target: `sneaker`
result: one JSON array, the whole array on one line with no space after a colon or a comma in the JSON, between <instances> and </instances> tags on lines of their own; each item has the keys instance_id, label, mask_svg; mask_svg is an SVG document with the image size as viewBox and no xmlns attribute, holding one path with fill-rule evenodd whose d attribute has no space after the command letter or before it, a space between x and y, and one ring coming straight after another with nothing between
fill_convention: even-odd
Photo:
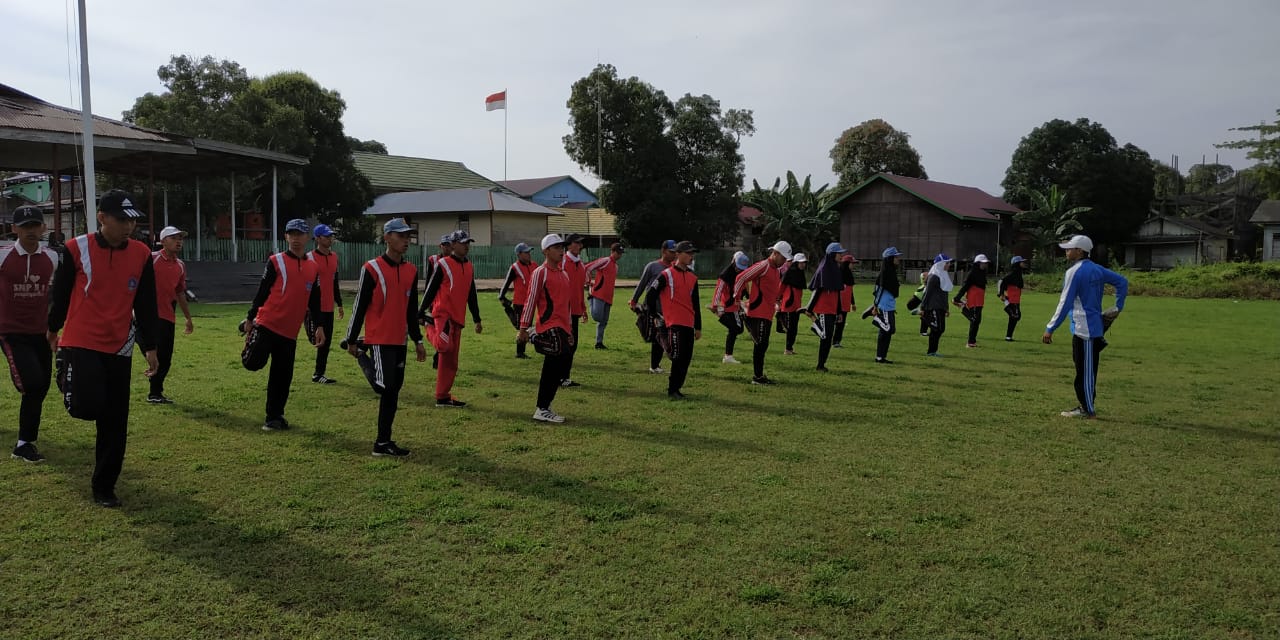
<instances>
[{"instance_id":1,"label":"sneaker","mask_svg":"<svg viewBox=\"0 0 1280 640\"><path fill-rule=\"evenodd\" d=\"M558 423L562 423L566 420L564 417L557 414L549 409L538 408L533 415L533 419L540 421Z\"/></svg>"},{"instance_id":2,"label":"sneaker","mask_svg":"<svg viewBox=\"0 0 1280 640\"><path fill-rule=\"evenodd\" d=\"M833 343L832 346L834 348L842 348L842 344L840 343Z\"/></svg>"},{"instance_id":3,"label":"sneaker","mask_svg":"<svg viewBox=\"0 0 1280 640\"><path fill-rule=\"evenodd\" d=\"M399 457L408 456L411 451L399 447L394 441L389 441L385 443L375 443L371 455L379 457L386 456Z\"/></svg>"},{"instance_id":4,"label":"sneaker","mask_svg":"<svg viewBox=\"0 0 1280 640\"><path fill-rule=\"evenodd\" d=\"M437 399L435 403L435 407L449 407L458 408L465 407L467 403L463 401L450 397L451 398Z\"/></svg>"},{"instance_id":5,"label":"sneaker","mask_svg":"<svg viewBox=\"0 0 1280 640\"><path fill-rule=\"evenodd\" d=\"M161 395L149 395L146 401L150 404L174 404L173 400L170 399L165 396Z\"/></svg>"},{"instance_id":6,"label":"sneaker","mask_svg":"<svg viewBox=\"0 0 1280 640\"><path fill-rule=\"evenodd\" d=\"M34 443L27 442L22 445L14 448L11 455L12 459L20 459L30 463L39 463L44 461L45 457L39 453Z\"/></svg>"},{"instance_id":7,"label":"sneaker","mask_svg":"<svg viewBox=\"0 0 1280 640\"><path fill-rule=\"evenodd\" d=\"M1006 336L1005 339L1006 342L1013 342L1014 340L1012 336Z\"/></svg>"},{"instance_id":8,"label":"sneaker","mask_svg":"<svg viewBox=\"0 0 1280 640\"><path fill-rule=\"evenodd\" d=\"M282 417L280 418L270 419L265 422L262 428L265 431L281 431L288 430L290 427L289 423Z\"/></svg>"},{"instance_id":9,"label":"sneaker","mask_svg":"<svg viewBox=\"0 0 1280 640\"><path fill-rule=\"evenodd\" d=\"M784 351L784 355L796 355L795 351L791 349L788 349Z\"/></svg>"},{"instance_id":10,"label":"sneaker","mask_svg":"<svg viewBox=\"0 0 1280 640\"><path fill-rule=\"evenodd\" d=\"M577 387L582 386L581 383L576 382L571 379L566 379L561 381L561 387L564 388Z\"/></svg>"},{"instance_id":11,"label":"sneaker","mask_svg":"<svg viewBox=\"0 0 1280 640\"><path fill-rule=\"evenodd\" d=\"M761 376L757 377L753 377L750 384L757 385L776 385L775 381L772 380L766 376Z\"/></svg>"},{"instance_id":12,"label":"sneaker","mask_svg":"<svg viewBox=\"0 0 1280 640\"><path fill-rule=\"evenodd\" d=\"M741 364L740 361L736 360L733 355L725 355L722 359L722 364Z\"/></svg>"},{"instance_id":13,"label":"sneaker","mask_svg":"<svg viewBox=\"0 0 1280 640\"><path fill-rule=\"evenodd\" d=\"M669 400L684 400L688 398L679 391L673 391L668 393Z\"/></svg>"},{"instance_id":14,"label":"sneaker","mask_svg":"<svg viewBox=\"0 0 1280 640\"><path fill-rule=\"evenodd\" d=\"M1088 413L1081 407L1076 407L1070 410L1060 412L1061 417L1076 418L1086 418L1091 419L1095 417L1094 415Z\"/></svg>"},{"instance_id":15,"label":"sneaker","mask_svg":"<svg viewBox=\"0 0 1280 640\"><path fill-rule=\"evenodd\" d=\"M825 373L829 372L829 369L822 365L818 365L815 370L819 372Z\"/></svg>"},{"instance_id":16,"label":"sneaker","mask_svg":"<svg viewBox=\"0 0 1280 640\"><path fill-rule=\"evenodd\" d=\"M328 385L332 384L336 384L336 380L327 377L323 375L313 375L312 381L315 383Z\"/></svg>"},{"instance_id":17,"label":"sneaker","mask_svg":"<svg viewBox=\"0 0 1280 640\"><path fill-rule=\"evenodd\" d=\"M649 369L649 372L653 374L660 374L665 373L664 369L661 367L653 367Z\"/></svg>"},{"instance_id":18,"label":"sneaker","mask_svg":"<svg viewBox=\"0 0 1280 640\"><path fill-rule=\"evenodd\" d=\"M926 330L926 332L920 332L920 334L922 337L926 337L930 335L929 334Z\"/></svg>"},{"instance_id":19,"label":"sneaker","mask_svg":"<svg viewBox=\"0 0 1280 640\"><path fill-rule=\"evenodd\" d=\"M968 348L979 348L979 345L976 343L969 343L965 345Z\"/></svg>"},{"instance_id":20,"label":"sneaker","mask_svg":"<svg viewBox=\"0 0 1280 640\"><path fill-rule=\"evenodd\" d=\"M881 364L893 364L893 361L883 358L876 358L874 363Z\"/></svg>"},{"instance_id":21,"label":"sneaker","mask_svg":"<svg viewBox=\"0 0 1280 640\"><path fill-rule=\"evenodd\" d=\"M115 495L114 491L100 492L95 490L93 494L93 500L96 504L105 508L118 508L122 506L120 499Z\"/></svg>"},{"instance_id":22,"label":"sneaker","mask_svg":"<svg viewBox=\"0 0 1280 640\"><path fill-rule=\"evenodd\" d=\"M926 356L931 357L935 357L940 358L944 357L943 355L936 352L932 352L930 353L926 353Z\"/></svg>"},{"instance_id":23,"label":"sneaker","mask_svg":"<svg viewBox=\"0 0 1280 640\"><path fill-rule=\"evenodd\" d=\"M608 348L607 346L602 343L596 343L594 348L598 350L607 350Z\"/></svg>"}]
</instances>

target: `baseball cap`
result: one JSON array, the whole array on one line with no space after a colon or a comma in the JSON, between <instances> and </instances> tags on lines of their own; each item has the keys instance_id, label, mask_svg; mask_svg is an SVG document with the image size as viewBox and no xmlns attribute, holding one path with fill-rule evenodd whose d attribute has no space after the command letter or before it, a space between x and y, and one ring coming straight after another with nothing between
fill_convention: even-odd
<instances>
[{"instance_id":1,"label":"baseball cap","mask_svg":"<svg viewBox=\"0 0 1280 640\"><path fill-rule=\"evenodd\" d=\"M892 246L885 249L882 253L882 258L886 259L890 257L899 256L903 254L895 247Z\"/></svg>"},{"instance_id":2,"label":"baseball cap","mask_svg":"<svg viewBox=\"0 0 1280 640\"><path fill-rule=\"evenodd\" d=\"M112 215L119 218L130 219L136 219L144 217L143 213L134 206L132 195L124 190L112 189L104 194L99 200L98 211Z\"/></svg>"},{"instance_id":3,"label":"baseball cap","mask_svg":"<svg viewBox=\"0 0 1280 640\"><path fill-rule=\"evenodd\" d=\"M565 240L566 244L577 243L582 243L585 237L581 234L573 233L568 236Z\"/></svg>"},{"instance_id":4,"label":"baseball cap","mask_svg":"<svg viewBox=\"0 0 1280 640\"><path fill-rule=\"evenodd\" d=\"M1025 261L1025 258L1016 255L1011 259L1010 264L1017 264Z\"/></svg>"},{"instance_id":5,"label":"baseball cap","mask_svg":"<svg viewBox=\"0 0 1280 640\"><path fill-rule=\"evenodd\" d=\"M1068 240L1059 244L1059 247L1065 249L1080 249L1086 252L1091 252L1093 248L1093 243L1091 239L1083 235L1075 235Z\"/></svg>"},{"instance_id":6,"label":"baseball cap","mask_svg":"<svg viewBox=\"0 0 1280 640\"><path fill-rule=\"evenodd\" d=\"M751 263L750 257L743 252L740 251L735 253L734 260L735 267L739 269L744 270L750 267Z\"/></svg>"},{"instance_id":7,"label":"baseball cap","mask_svg":"<svg viewBox=\"0 0 1280 640\"><path fill-rule=\"evenodd\" d=\"M531 246L526 243L522 242L516 245L514 250L516 254L525 253L531 252Z\"/></svg>"},{"instance_id":8,"label":"baseball cap","mask_svg":"<svg viewBox=\"0 0 1280 640\"><path fill-rule=\"evenodd\" d=\"M802 253L796 253L792 259L793 262L807 262L807 256Z\"/></svg>"},{"instance_id":9,"label":"baseball cap","mask_svg":"<svg viewBox=\"0 0 1280 640\"><path fill-rule=\"evenodd\" d=\"M975 256L974 261L976 263L989 263L990 261L985 254L979 254Z\"/></svg>"},{"instance_id":10,"label":"baseball cap","mask_svg":"<svg viewBox=\"0 0 1280 640\"><path fill-rule=\"evenodd\" d=\"M392 218L385 223L383 227L383 233L396 233L411 232L412 228L403 218Z\"/></svg>"},{"instance_id":11,"label":"baseball cap","mask_svg":"<svg viewBox=\"0 0 1280 640\"><path fill-rule=\"evenodd\" d=\"M334 235L333 230L327 224L318 224L312 231L314 237L326 237Z\"/></svg>"},{"instance_id":12,"label":"baseball cap","mask_svg":"<svg viewBox=\"0 0 1280 640\"><path fill-rule=\"evenodd\" d=\"M933 259L933 263L936 264L940 262L949 262L953 260L944 253L940 253Z\"/></svg>"},{"instance_id":13,"label":"baseball cap","mask_svg":"<svg viewBox=\"0 0 1280 640\"><path fill-rule=\"evenodd\" d=\"M678 253L697 253L698 250L691 241L681 241L676 246L675 251Z\"/></svg>"},{"instance_id":14,"label":"baseball cap","mask_svg":"<svg viewBox=\"0 0 1280 640\"><path fill-rule=\"evenodd\" d=\"M625 253L625 247L620 243L615 242L611 244L610 249L612 252Z\"/></svg>"},{"instance_id":15,"label":"baseball cap","mask_svg":"<svg viewBox=\"0 0 1280 640\"><path fill-rule=\"evenodd\" d=\"M662 244L660 248L666 250L674 251L677 243L673 240L665 240Z\"/></svg>"},{"instance_id":16,"label":"baseball cap","mask_svg":"<svg viewBox=\"0 0 1280 640\"><path fill-rule=\"evenodd\" d=\"M846 253L846 251L840 243L836 242L831 242L826 248L825 253L829 254L834 253Z\"/></svg>"},{"instance_id":17,"label":"baseball cap","mask_svg":"<svg viewBox=\"0 0 1280 640\"><path fill-rule=\"evenodd\" d=\"M160 239L163 240L172 236L176 236L187 237L187 232L181 230L174 226L166 226L161 231L159 235Z\"/></svg>"},{"instance_id":18,"label":"baseball cap","mask_svg":"<svg viewBox=\"0 0 1280 640\"><path fill-rule=\"evenodd\" d=\"M23 226L29 224L44 224L44 217L41 211L36 207L27 205L19 207L14 211L12 219L12 224L16 226Z\"/></svg>"},{"instance_id":19,"label":"baseball cap","mask_svg":"<svg viewBox=\"0 0 1280 640\"><path fill-rule=\"evenodd\" d=\"M474 239L470 237L468 232L464 230L455 230L450 236L450 243L470 243L474 241Z\"/></svg>"},{"instance_id":20,"label":"baseball cap","mask_svg":"<svg viewBox=\"0 0 1280 640\"><path fill-rule=\"evenodd\" d=\"M787 241L779 241L769 248L771 251L775 251L781 254L785 259L790 260L792 259L792 247Z\"/></svg>"},{"instance_id":21,"label":"baseball cap","mask_svg":"<svg viewBox=\"0 0 1280 640\"><path fill-rule=\"evenodd\" d=\"M441 245L446 245L452 243L452 233L448 233L441 236L439 243Z\"/></svg>"},{"instance_id":22,"label":"baseball cap","mask_svg":"<svg viewBox=\"0 0 1280 640\"><path fill-rule=\"evenodd\" d=\"M305 220L301 219L290 219L285 226L285 233L294 232L307 233L309 230L309 226Z\"/></svg>"},{"instance_id":23,"label":"baseball cap","mask_svg":"<svg viewBox=\"0 0 1280 640\"><path fill-rule=\"evenodd\" d=\"M548 234L541 240L541 248L544 250L556 245L561 245L565 244L564 238L557 234L554 233Z\"/></svg>"}]
</instances>

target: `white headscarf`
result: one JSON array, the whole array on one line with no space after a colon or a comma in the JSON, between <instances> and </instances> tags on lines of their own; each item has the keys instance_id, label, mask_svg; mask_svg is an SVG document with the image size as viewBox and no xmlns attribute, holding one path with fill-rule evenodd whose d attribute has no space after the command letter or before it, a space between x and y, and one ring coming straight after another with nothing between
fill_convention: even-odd
<instances>
[{"instance_id":1,"label":"white headscarf","mask_svg":"<svg viewBox=\"0 0 1280 640\"><path fill-rule=\"evenodd\" d=\"M939 284L942 291L949 292L954 288L954 284L949 274L946 269L950 261L935 262L929 272L929 276L937 276L939 279Z\"/></svg>"}]
</instances>

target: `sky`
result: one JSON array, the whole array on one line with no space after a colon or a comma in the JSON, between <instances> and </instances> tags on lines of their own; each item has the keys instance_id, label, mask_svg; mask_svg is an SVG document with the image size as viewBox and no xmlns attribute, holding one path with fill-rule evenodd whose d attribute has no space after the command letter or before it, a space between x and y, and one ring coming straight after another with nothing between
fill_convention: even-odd
<instances>
[{"instance_id":1,"label":"sky","mask_svg":"<svg viewBox=\"0 0 1280 640\"><path fill-rule=\"evenodd\" d=\"M599 181L566 157L561 139L569 132L566 102L572 84L599 63L612 63L623 77L636 76L675 97L708 93L727 108L753 109L757 133L742 143L747 179L769 184L788 170L822 183L835 181L828 152L844 129L878 117L909 134L931 179L979 187L996 195L1019 139L1047 120L1087 118L1104 125L1120 144L1133 143L1166 163L1177 153L1183 172L1206 156L1241 169L1251 164L1240 151L1214 149L1214 144L1241 136L1230 128L1276 120L1280 101L1280 0L1226 0L1216 3L1182 0L917 0L913 2L706 0L627 2L601 0L452 2L223 0L214 3L147 0L87 0L92 104L95 114L116 118L144 93L164 91L155 73L175 53L235 60L256 76L289 70L303 71L345 98L347 135L383 141L393 154L459 161L493 180L504 178L504 113L484 111L485 95L508 90L506 177L515 179L569 174L593 189ZM7 35L0 45L0 82L57 104L80 107L74 2L2 0Z\"/></svg>"}]
</instances>

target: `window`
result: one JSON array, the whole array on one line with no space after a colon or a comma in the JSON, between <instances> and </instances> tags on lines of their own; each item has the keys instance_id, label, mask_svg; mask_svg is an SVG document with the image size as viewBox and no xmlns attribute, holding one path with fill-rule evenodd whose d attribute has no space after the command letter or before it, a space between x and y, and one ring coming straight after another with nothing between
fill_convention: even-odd
<instances>
[{"instance_id":1,"label":"window","mask_svg":"<svg viewBox=\"0 0 1280 640\"><path fill-rule=\"evenodd\" d=\"M459 214L457 222L457 228L463 231L470 232L469 223L469 214Z\"/></svg>"}]
</instances>

